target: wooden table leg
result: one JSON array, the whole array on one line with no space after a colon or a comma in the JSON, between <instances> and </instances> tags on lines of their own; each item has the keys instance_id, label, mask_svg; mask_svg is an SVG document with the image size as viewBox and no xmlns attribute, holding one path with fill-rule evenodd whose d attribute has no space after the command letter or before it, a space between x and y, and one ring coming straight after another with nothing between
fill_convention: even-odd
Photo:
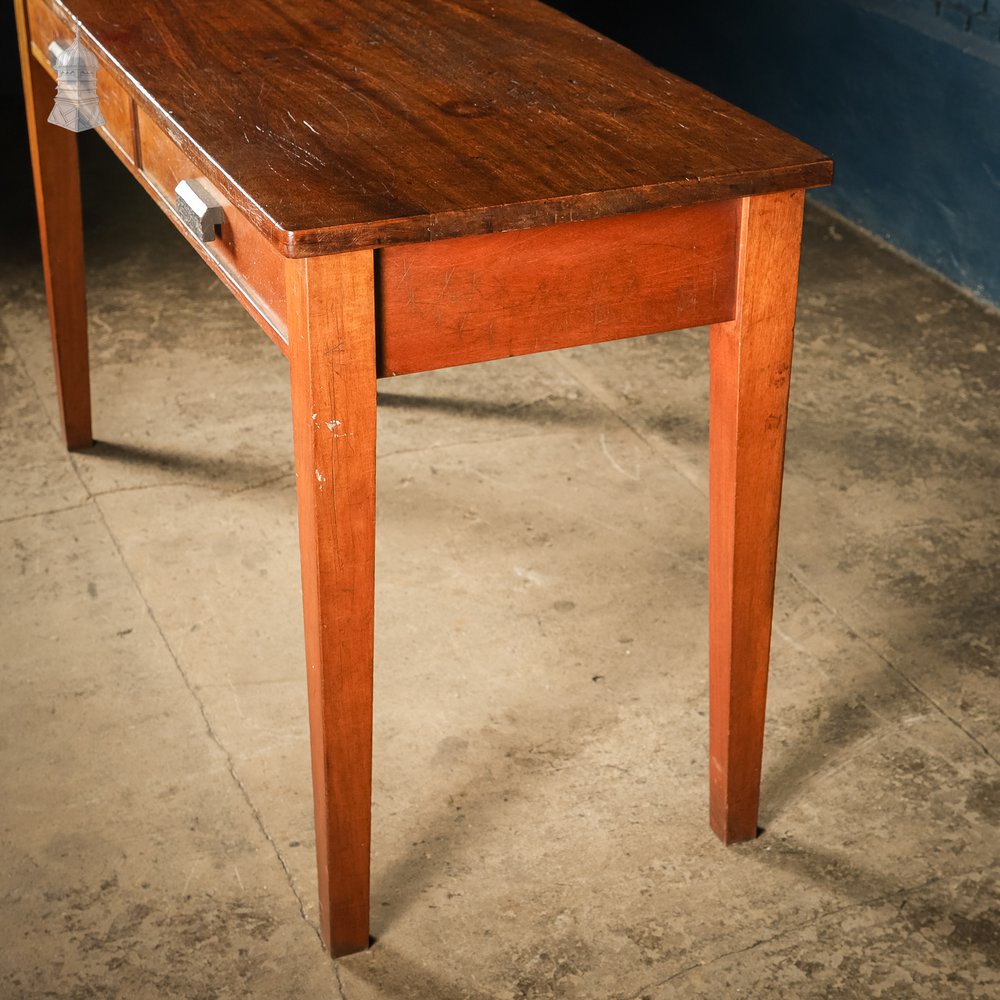
<instances>
[{"instance_id":1,"label":"wooden table leg","mask_svg":"<svg viewBox=\"0 0 1000 1000\"><path fill-rule=\"evenodd\" d=\"M711 328L710 345L710 820L713 830L727 844L756 837L785 432L804 192L795 191L747 198L742 205L736 318Z\"/></svg>"},{"instance_id":2,"label":"wooden table leg","mask_svg":"<svg viewBox=\"0 0 1000 1000\"><path fill-rule=\"evenodd\" d=\"M76 134L46 122L54 103L56 85L30 52L26 24L26 14L22 0L16 0L15 4L39 228L53 348L56 380L65 439L69 449L85 448L93 444L92 436L82 219Z\"/></svg>"},{"instance_id":3,"label":"wooden table leg","mask_svg":"<svg viewBox=\"0 0 1000 1000\"><path fill-rule=\"evenodd\" d=\"M323 938L333 957L367 948L369 941L369 882L374 591L376 391L373 253L363 252L287 261L287 281L293 418L302 575L321 929Z\"/></svg>"}]
</instances>

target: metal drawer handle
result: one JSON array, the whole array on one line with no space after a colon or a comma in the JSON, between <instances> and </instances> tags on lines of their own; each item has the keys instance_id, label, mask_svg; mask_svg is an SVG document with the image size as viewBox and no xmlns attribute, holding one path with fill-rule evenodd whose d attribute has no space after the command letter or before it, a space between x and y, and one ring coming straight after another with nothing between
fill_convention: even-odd
<instances>
[{"instance_id":1,"label":"metal drawer handle","mask_svg":"<svg viewBox=\"0 0 1000 1000\"><path fill-rule=\"evenodd\" d=\"M223 206L218 202L203 182L197 179L184 179L175 188L177 213L188 228L205 243L211 242L217 237L216 228L224 223Z\"/></svg>"},{"instance_id":2,"label":"metal drawer handle","mask_svg":"<svg viewBox=\"0 0 1000 1000\"><path fill-rule=\"evenodd\" d=\"M54 71L58 69L58 64L59 60L68 47L68 43L63 43L57 40L53 40L49 44L47 48L48 59L51 66Z\"/></svg>"}]
</instances>

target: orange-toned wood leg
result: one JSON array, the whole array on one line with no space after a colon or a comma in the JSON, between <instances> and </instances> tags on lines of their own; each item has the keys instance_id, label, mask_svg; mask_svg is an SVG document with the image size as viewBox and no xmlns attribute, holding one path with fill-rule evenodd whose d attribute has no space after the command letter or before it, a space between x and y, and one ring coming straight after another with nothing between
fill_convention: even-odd
<instances>
[{"instance_id":1,"label":"orange-toned wood leg","mask_svg":"<svg viewBox=\"0 0 1000 1000\"><path fill-rule=\"evenodd\" d=\"M785 432L804 192L793 191L744 199L741 216L736 319L710 328L710 820L713 830L727 844L756 837Z\"/></svg>"},{"instance_id":2,"label":"orange-toned wood leg","mask_svg":"<svg viewBox=\"0 0 1000 1000\"><path fill-rule=\"evenodd\" d=\"M74 450L92 445L91 411L82 219L76 134L46 122L55 99L55 85L41 65L30 54L23 1L18 0L15 4L43 264L61 416L67 447Z\"/></svg>"},{"instance_id":3,"label":"orange-toned wood leg","mask_svg":"<svg viewBox=\"0 0 1000 1000\"><path fill-rule=\"evenodd\" d=\"M369 944L369 883L374 576L376 395L373 253L363 252L286 261L293 421L302 573L321 929L324 942L333 956L364 950Z\"/></svg>"}]
</instances>

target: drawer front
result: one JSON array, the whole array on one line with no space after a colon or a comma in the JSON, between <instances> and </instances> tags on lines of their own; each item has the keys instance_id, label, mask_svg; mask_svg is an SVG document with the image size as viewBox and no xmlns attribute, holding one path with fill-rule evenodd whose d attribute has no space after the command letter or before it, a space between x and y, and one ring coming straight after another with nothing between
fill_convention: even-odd
<instances>
[{"instance_id":1,"label":"drawer front","mask_svg":"<svg viewBox=\"0 0 1000 1000\"><path fill-rule=\"evenodd\" d=\"M100 106L106 124L97 130L127 163L135 164L135 133L132 101L112 69L107 66L99 53L95 53L98 58L98 69L97 84ZM30 0L28 7L30 37L35 56L55 75L49 60L49 46L53 41L65 46L71 43L75 36L75 29L61 20L55 12L41 0Z\"/></svg>"},{"instance_id":2,"label":"drawer front","mask_svg":"<svg viewBox=\"0 0 1000 1000\"><path fill-rule=\"evenodd\" d=\"M286 342L286 304L284 259L255 227L211 184L171 137L140 106L137 110L137 128L141 174L166 204L167 209L199 251L221 271L234 291L243 293L252 309L256 309L281 337ZM183 180L197 180L211 193L222 207L222 221L213 240L206 242L184 222L177 210L176 186Z\"/></svg>"}]
</instances>

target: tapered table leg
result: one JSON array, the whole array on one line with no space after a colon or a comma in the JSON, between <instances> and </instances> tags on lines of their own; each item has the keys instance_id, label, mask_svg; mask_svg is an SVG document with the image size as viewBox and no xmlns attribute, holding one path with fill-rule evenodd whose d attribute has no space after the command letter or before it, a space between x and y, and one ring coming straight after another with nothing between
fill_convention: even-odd
<instances>
[{"instance_id":1,"label":"tapered table leg","mask_svg":"<svg viewBox=\"0 0 1000 1000\"><path fill-rule=\"evenodd\" d=\"M69 449L85 448L92 444L91 412L82 218L76 134L46 122L55 98L55 84L31 53L27 37L26 14L22 0L16 0L15 4L39 228L53 348L55 372L65 439Z\"/></svg>"},{"instance_id":2,"label":"tapered table leg","mask_svg":"<svg viewBox=\"0 0 1000 1000\"><path fill-rule=\"evenodd\" d=\"M785 432L804 192L795 191L747 198L742 204L736 317L733 321L712 326L710 336L710 818L713 830L726 844L756 837Z\"/></svg>"},{"instance_id":3,"label":"tapered table leg","mask_svg":"<svg viewBox=\"0 0 1000 1000\"><path fill-rule=\"evenodd\" d=\"M373 254L364 252L287 261L287 278L293 419L302 574L321 928L324 941L334 957L361 950L369 944L369 885L374 577L376 396Z\"/></svg>"}]
</instances>

